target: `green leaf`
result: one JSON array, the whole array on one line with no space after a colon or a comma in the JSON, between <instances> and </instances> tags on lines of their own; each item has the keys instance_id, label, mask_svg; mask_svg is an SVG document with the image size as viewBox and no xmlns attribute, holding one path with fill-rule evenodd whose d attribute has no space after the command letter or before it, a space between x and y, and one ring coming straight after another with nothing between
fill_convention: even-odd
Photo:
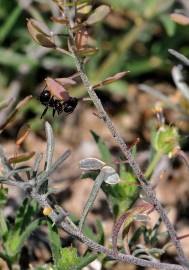
<instances>
[{"instance_id":1,"label":"green leaf","mask_svg":"<svg viewBox=\"0 0 189 270\"><path fill-rule=\"evenodd\" d=\"M138 197L138 188L136 184L136 180L132 173L126 171L125 165L121 165L120 170L120 176L121 182L114 186L107 187L109 186L105 185L102 185L102 188L106 195L107 195L109 203L110 203L112 211L114 215L114 217L116 217L128 210L134 203Z\"/></svg>"},{"instance_id":2,"label":"green leaf","mask_svg":"<svg viewBox=\"0 0 189 270\"><path fill-rule=\"evenodd\" d=\"M140 226L137 230L136 229L132 236L129 242L129 246L131 246L131 247L135 245L141 236L142 235L145 233L146 229L144 225Z\"/></svg>"},{"instance_id":3,"label":"green leaf","mask_svg":"<svg viewBox=\"0 0 189 270\"><path fill-rule=\"evenodd\" d=\"M102 245L104 245L105 239L104 231L103 228L102 223L101 221L97 219L96 224L97 231L97 235L96 242Z\"/></svg>"},{"instance_id":4,"label":"green leaf","mask_svg":"<svg viewBox=\"0 0 189 270\"><path fill-rule=\"evenodd\" d=\"M23 54L12 51L14 50L8 49L0 48L0 64L1 64L12 67L18 69L19 69L19 67L23 65L27 65L32 68L33 68L39 64L38 60L34 59L31 58Z\"/></svg>"},{"instance_id":5,"label":"green leaf","mask_svg":"<svg viewBox=\"0 0 189 270\"><path fill-rule=\"evenodd\" d=\"M176 25L174 21L172 19L171 21L170 15L162 14L159 18L166 31L167 35L171 37L172 36L174 35L176 29Z\"/></svg>"},{"instance_id":6,"label":"green leaf","mask_svg":"<svg viewBox=\"0 0 189 270\"><path fill-rule=\"evenodd\" d=\"M0 208L0 235L2 238L7 234L8 230L7 223L6 225L6 220L4 216L3 212Z\"/></svg>"},{"instance_id":7,"label":"green leaf","mask_svg":"<svg viewBox=\"0 0 189 270\"><path fill-rule=\"evenodd\" d=\"M24 243L33 231L37 229L40 225L41 224L41 220L40 219L36 219L38 220L35 220L28 225L25 229L23 233L20 235L19 240L18 250L15 250L17 253L20 249L21 251L21 249L24 244Z\"/></svg>"},{"instance_id":8,"label":"green leaf","mask_svg":"<svg viewBox=\"0 0 189 270\"><path fill-rule=\"evenodd\" d=\"M40 221L39 219L32 222L27 226L23 232L22 234L19 230L15 231L14 230L9 232L5 244L4 244L7 255L13 258L17 255L20 255L20 251L24 244L24 243L32 232L40 226Z\"/></svg>"},{"instance_id":9,"label":"green leaf","mask_svg":"<svg viewBox=\"0 0 189 270\"><path fill-rule=\"evenodd\" d=\"M30 202L28 199L25 199L22 206L19 209L16 216L15 223L12 229L10 229L6 235L5 243L4 244L6 252L9 256L14 257L19 253L24 244L24 243L31 233L39 226L41 221L39 219L33 220L37 212L37 203L33 201Z\"/></svg>"},{"instance_id":10,"label":"green leaf","mask_svg":"<svg viewBox=\"0 0 189 270\"><path fill-rule=\"evenodd\" d=\"M15 230L20 230L18 231L23 232L27 227L30 223L35 215L36 215L38 208L37 203L34 201L30 201L30 200L26 198L23 202L22 206L19 209L16 216L15 223Z\"/></svg>"},{"instance_id":11,"label":"green leaf","mask_svg":"<svg viewBox=\"0 0 189 270\"><path fill-rule=\"evenodd\" d=\"M111 153L110 152L107 146L99 135L93 131L91 131L91 133L97 145L101 155L101 159L106 163L111 163L112 161Z\"/></svg>"},{"instance_id":12,"label":"green leaf","mask_svg":"<svg viewBox=\"0 0 189 270\"><path fill-rule=\"evenodd\" d=\"M61 259L61 240L59 236L58 231L56 227L57 226L53 226L52 223L48 222L48 237L50 241L50 245L52 253L54 264L56 264L57 265Z\"/></svg>"},{"instance_id":13,"label":"green leaf","mask_svg":"<svg viewBox=\"0 0 189 270\"><path fill-rule=\"evenodd\" d=\"M124 97L126 97L128 92L128 86L127 82L126 82L122 80L118 81L117 81L112 84L106 85L105 88L106 89L114 94Z\"/></svg>"},{"instance_id":14,"label":"green leaf","mask_svg":"<svg viewBox=\"0 0 189 270\"><path fill-rule=\"evenodd\" d=\"M70 269L71 270L81 270L86 266L88 266L91 262L100 257L101 257L102 257L102 253L101 256L99 255L95 255L91 252L87 251L86 255L85 256L80 258L80 262L75 266Z\"/></svg>"},{"instance_id":15,"label":"green leaf","mask_svg":"<svg viewBox=\"0 0 189 270\"><path fill-rule=\"evenodd\" d=\"M78 265L80 261L80 259L77 254L77 249L73 247L68 247L66 248L62 248L61 251L61 258L55 268L57 270L69 270L73 269L73 267Z\"/></svg>"},{"instance_id":16,"label":"green leaf","mask_svg":"<svg viewBox=\"0 0 189 270\"><path fill-rule=\"evenodd\" d=\"M10 15L9 13L3 25L1 25L0 32L0 43L2 43L6 38L10 32L12 28L15 24L18 18L22 11L21 5L17 5L12 11Z\"/></svg>"},{"instance_id":17,"label":"green leaf","mask_svg":"<svg viewBox=\"0 0 189 270\"><path fill-rule=\"evenodd\" d=\"M6 188L1 187L0 190L0 207L4 206L7 201L8 189Z\"/></svg>"},{"instance_id":18,"label":"green leaf","mask_svg":"<svg viewBox=\"0 0 189 270\"><path fill-rule=\"evenodd\" d=\"M90 227L85 225L83 229L84 234L89 238L96 242L100 244L104 244L104 240L105 236L104 235L104 231L102 225L102 223L97 219L96 223L96 227L97 233L94 233Z\"/></svg>"}]
</instances>

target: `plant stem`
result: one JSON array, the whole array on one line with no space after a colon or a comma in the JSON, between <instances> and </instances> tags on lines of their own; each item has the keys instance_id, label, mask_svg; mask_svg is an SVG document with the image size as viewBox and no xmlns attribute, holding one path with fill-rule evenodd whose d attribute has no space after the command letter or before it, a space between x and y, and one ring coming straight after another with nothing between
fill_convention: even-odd
<instances>
[{"instance_id":1,"label":"plant stem","mask_svg":"<svg viewBox=\"0 0 189 270\"><path fill-rule=\"evenodd\" d=\"M74 50L72 46L69 47L74 57L76 67L80 75L82 81L88 93L96 108L101 119L102 119L112 135L115 141L119 147L122 151L136 176L143 190L144 190L155 209L157 210L166 226L172 241L176 248L179 259L183 262L188 263L187 259L185 257L180 241L178 240L176 232L167 215L166 212L156 197L156 195L151 186L147 182L137 162L133 157L131 152L129 148L113 124L110 118L104 109L100 100L93 89L83 67L82 61ZM73 34L70 29L69 32L72 43L74 42Z\"/></svg>"},{"instance_id":2,"label":"plant stem","mask_svg":"<svg viewBox=\"0 0 189 270\"><path fill-rule=\"evenodd\" d=\"M83 234L75 225L74 223L72 226L72 222L67 216L61 223L61 227L69 234L76 237L77 238L88 246L88 248L98 253L103 253L110 258L115 260L124 262L141 266L154 268L162 270L183 270L183 267L179 265L163 263L158 262L154 261L149 261L135 257L131 255L126 255L122 253L115 254L115 252L111 249L109 249L95 242ZM35 192L31 192L31 194L30 194L33 199L37 201L42 208L49 207L50 207L45 197ZM51 213L49 216L53 223L56 223L59 219L57 214L53 209Z\"/></svg>"},{"instance_id":3,"label":"plant stem","mask_svg":"<svg viewBox=\"0 0 189 270\"><path fill-rule=\"evenodd\" d=\"M162 154L159 150L159 152L156 152L154 156L153 157L153 158L148 167L144 175L146 179L149 179L150 178L152 174L160 159L161 159Z\"/></svg>"}]
</instances>

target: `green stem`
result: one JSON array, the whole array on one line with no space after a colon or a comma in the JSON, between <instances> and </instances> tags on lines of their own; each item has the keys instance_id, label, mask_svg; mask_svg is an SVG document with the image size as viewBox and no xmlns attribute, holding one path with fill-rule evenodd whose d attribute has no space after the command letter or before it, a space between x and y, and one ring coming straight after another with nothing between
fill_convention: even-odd
<instances>
[{"instance_id":1,"label":"green stem","mask_svg":"<svg viewBox=\"0 0 189 270\"><path fill-rule=\"evenodd\" d=\"M146 179L149 179L158 163L162 155L163 154L159 151L157 152L156 152L146 171L145 174L144 173Z\"/></svg>"}]
</instances>

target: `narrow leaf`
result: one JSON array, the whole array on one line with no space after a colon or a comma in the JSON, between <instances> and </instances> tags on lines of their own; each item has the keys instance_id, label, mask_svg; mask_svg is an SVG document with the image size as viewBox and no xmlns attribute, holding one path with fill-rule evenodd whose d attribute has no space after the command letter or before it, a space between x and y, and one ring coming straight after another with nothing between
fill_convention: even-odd
<instances>
[{"instance_id":1,"label":"narrow leaf","mask_svg":"<svg viewBox=\"0 0 189 270\"><path fill-rule=\"evenodd\" d=\"M118 80L119 80L125 76L130 72L128 71L123 71L125 72L121 72L114 75L110 77L108 77L108 78L93 86L94 89L100 88L104 86L105 85L110 84Z\"/></svg>"},{"instance_id":2,"label":"narrow leaf","mask_svg":"<svg viewBox=\"0 0 189 270\"><path fill-rule=\"evenodd\" d=\"M80 230L82 230L85 220L89 212L93 205L99 191L102 184L104 180L104 178L105 176L103 171L100 171L100 172L95 180L95 182L93 186L92 190L86 203L84 207L82 215L80 221L79 226Z\"/></svg>"},{"instance_id":3,"label":"narrow leaf","mask_svg":"<svg viewBox=\"0 0 189 270\"><path fill-rule=\"evenodd\" d=\"M43 46L47 48L55 48L56 46L54 42L53 38L50 34L50 30L48 30L48 28L40 22L37 21L33 19L28 19L27 23L27 27L30 34L34 41L35 41L42 46Z\"/></svg>"},{"instance_id":4,"label":"narrow leaf","mask_svg":"<svg viewBox=\"0 0 189 270\"><path fill-rule=\"evenodd\" d=\"M86 47L88 48L82 48L78 50L77 51L78 54L83 57L88 56L90 56L94 54L98 51L98 48Z\"/></svg>"},{"instance_id":5,"label":"narrow leaf","mask_svg":"<svg viewBox=\"0 0 189 270\"><path fill-rule=\"evenodd\" d=\"M9 158L9 163L14 164L15 164L26 161L30 160L35 154L35 152L27 152L25 153L19 154L14 157Z\"/></svg>"},{"instance_id":6,"label":"narrow leaf","mask_svg":"<svg viewBox=\"0 0 189 270\"><path fill-rule=\"evenodd\" d=\"M74 267L78 265L80 261L80 259L77 254L77 249L72 247L67 247L69 248L62 248L61 251L61 260L59 260L59 262L57 266L57 269L62 269L69 270L74 269Z\"/></svg>"},{"instance_id":7,"label":"narrow leaf","mask_svg":"<svg viewBox=\"0 0 189 270\"><path fill-rule=\"evenodd\" d=\"M16 145L19 146L23 143L27 136L28 136L31 129L29 125L27 124L25 124L19 129L16 140Z\"/></svg>"},{"instance_id":8,"label":"narrow leaf","mask_svg":"<svg viewBox=\"0 0 189 270\"><path fill-rule=\"evenodd\" d=\"M0 130L2 130L6 128L8 124L10 124L14 119L18 112L31 100L32 96L30 95L26 97L18 103L16 107L12 112L9 116L8 114L6 121L0 126Z\"/></svg>"},{"instance_id":9,"label":"narrow leaf","mask_svg":"<svg viewBox=\"0 0 189 270\"><path fill-rule=\"evenodd\" d=\"M3 211L0 209L0 236L3 238L8 232L8 228L6 223L6 219L5 219Z\"/></svg>"},{"instance_id":10,"label":"narrow leaf","mask_svg":"<svg viewBox=\"0 0 189 270\"><path fill-rule=\"evenodd\" d=\"M45 163L45 171L48 171L50 169L52 162L54 150L54 147L55 145L53 131L51 125L47 122L45 122L45 128L47 140L46 156Z\"/></svg>"},{"instance_id":11,"label":"narrow leaf","mask_svg":"<svg viewBox=\"0 0 189 270\"><path fill-rule=\"evenodd\" d=\"M61 260L61 241L56 227L51 224L53 223L48 222L48 236L50 243L50 245L52 253L54 264L58 265L60 258Z\"/></svg>"},{"instance_id":12,"label":"narrow leaf","mask_svg":"<svg viewBox=\"0 0 189 270\"><path fill-rule=\"evenodd\" d=\"M110 152L107 146L104 142L100 136L93 131L91 131L92 136L96 143L100 152L102 160L106 163L111 163L112 161L111 153Z\"/></svg>"},{"instance_id":13,"label":"narrow leaf","mask_svg":"<svg viewBox=\"0 0 189 270\"><path fill-rule=\"evenodd\" d=\"M111 10L109 6L105 5L100 5L102 6L97 7L93 12L88 18L85 23L88 25L91 25L96 23L102 20L109 14Z\"/></svg>"},{"instance_id":14,"label":"narrow leaf","mask_svg":"<svg viewBox=\"0 0 189 270\"><path fill-rule=\"evenodd\" d=\"M80 169L83 170L101 170L105 164L104 162L96 158L88 158L81 160L79 163Z\"/></svg>"},{"instance_id":15,"label":"narrow leaf","mask_svg":"<svg viewBox=\"0 0 189 270\"><path fill-rule=\"evenodd\" d=\"M130 226L130 225L133 221L135 216L138 214L142 213L150 208L150 206L152 205L143 203L143 204L132 209L126 212L119 217L116 221L113 227L112 236L112 244L114 253L116 254L118 253L117 246L117 242L118 236L120 229L124 222L125 228L126 228Z\"/></svg>"},{"instance_id":16,"label":"narrow leaf","mask_svg":"<svg viewBox=\"0 0 189 270\"><path fill-rule=\"evenodd\" d=\"M4 24L1 24L0 33L0 43L2 43L6 38L9 34L12 28L16 22L22 11L21 5L17 4L17 5L11 12L7 17L5 21L4 19Z\"/></svg>"}]
</instances>

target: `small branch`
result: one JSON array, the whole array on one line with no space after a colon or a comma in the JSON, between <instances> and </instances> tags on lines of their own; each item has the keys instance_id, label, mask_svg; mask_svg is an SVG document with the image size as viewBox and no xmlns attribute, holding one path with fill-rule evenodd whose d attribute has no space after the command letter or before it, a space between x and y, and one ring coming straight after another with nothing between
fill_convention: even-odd
<instances>
[{"instance_id":1,"label":"small branch","mask_svg":"<svg viewBox=\"0 0 189 270\"><path fill-rule=\"evenodd\" d=\"M147 182L139 166L133 157L129 148L120 135L118 131L114 126L111 120L105 111L100 100L96 94L93 90L92 86L89 81L83 69L82 64L80 60L77 55L73 51L75 62L77 69L80 74L82 81L88 92L90 97L93 101L95 106L98 111L98 115L99 114L111 133L115 141L122 151L128 161L128 162L133 170L142 188L146 193L151 202L160 215L167 228L171 238L176 248L178 256L182 261L184 257L185 258L183 250L179 240L178 241L177 236L173 226L170 221L164 209L161 204L157 199L155 193L151 187Z\"/></svg>"},{"instance_id":2,"label":"small branch","mask_svg":"<svg viewBox=\"0 0 189 270\"><path fill-rule=\"evenodd\" d=\"M133 157L131 152L129 148L113 124L110 118L104 109L100 100L96 94L88 78L84 69L83 64L80 58L77 54L74 49L74 37L70 26L69 28L69 32L71 44L70 44L69 48L73 55L76 67L80 75L82 81L84 85L100 116L109 130L118 146L122 151L136 176L143 190L144 190L154 207L160 215L162 219L166 226L172 241L176 248L179 259L183 261L183 260L187 263L187 259L186 259L181 245L173 226L170 221L164 209L161 204L156 197L156 195L151 186L147 182L137 162ZM68 10L67 18L69 19L69 12Z\"/></svg>"},{"instance_id":3,"label":"small branch","mask_svg":"<svg viewBox=\"0 0 189 270\"><path fill-rule=\"evenodd\" d=\"M36 177L37 173L39 169L40 163L43 157L42 153L37 153L36 155L34 164L33 169L33 177Z\"/></svg>"},{"instance_id":4,"label":"small branch","mask_svg":"<svg viewBox=\"0 0 189 270\"><path fill-rule=\"evenodd\" d=\"M92 250L99 253L103 253L110 258L115 260L124 262L141 266L145 267L149 267L164 270L183 270L183 267L178 265L162 263L149 261L138 258L131 255L126 255L122 253L117 253L119 254L115 255L114 251L103 246L91 240L78 230L73 230L65 221L61 223L63 229L68 233L76 237L81 241L84 243Z\"/></svg>"},{"instance_id":5,"label":"small branch","mask_svg":"<svg viewBox=\"0 0 189 270\"><path fill-rule=\"evenodd\" d=\"M57 226L61 225L62 228L69 234L76 237L81 241L88 246L88 248L95 252L103 253L110 258L115 260L133 264L141 266L154 268L164 270L183 270L183 267L178 265L173 264L169 264L151 261L146 260L135 257L131 255L127 255L120 253L115 254L113 250L107 248L97 243L90 239L82 233L79 229L70 219L67 215L67 213L63 208L61 212L55 205L48 203L47 194L39 194L38 190L38 186L33 185L33 178L26 182L22 181L21 182L14 179L6 179L4 175L0 181L3 180L3 184L4 183L17 186L21 189L27 192L27 195L38 202L39 206L43 208L51 208L52 210L49 215L49 217L52 221L52 222L57 224ZM59 161L63 160L63 156L64 157L69 154L69 150L58 159L58 162L54 162L59 165ZM3 151L0 151L1 160L6 160ZM36 177L40 177L40 175L36 175Z\"/></svg>"},{"instance_id":6,"label":"small branch","mask_svg":"<svg viewBox=\"0 0 189 270\"><path fill-rule=\"evenodd\" d=\"M68 150L64 152L64 154L59 157L54 163L55 164L52 164L49 170L45 172L39 174L41 175L38 175L38 180L37 185L40 186L44 183L49 176L62 164L70 155L71 154L70 150Z\"/></svg>"},{"instance_id":7,"label":"small branch","mask_svg":"<svg viewBox=\"0 0 189 270\"><path fill-rule=\"evenodd\" d=\"M61 222L61 227L69 234L76 237L77 238L81 241L88 246L88 248L95 252L102 253L103 253L110 258L115 260L124 262L141 266L154 268L162 270L183 270L183 267L178 265L156 262L149 261L135 257L131 255L126 255L122 253L119 253L115 255L114 251L103 246L97 243L90 239L81 232L72 222L68 217L65 217L64 221ZM32 198L37 201L42 208L48 207L52 207L47 203L46 197L32 191L31 196ZM58 214L53 210L49 216L54 224L55 223L60 219L59 218Z\"/></svg>"},{"instance_id":8,"label":"small branch","mask_svg":"<svg viewBox=\"0 0 189 270\"><path fill-rule=\"evenodd\" d=\"M79 226L80 230L82 231L85 220L88 214L88 213L92 207L93 204L96 198L102 184L104 180L104 173L105 172L101 171L100 172L95 180L92 190L87 201L83 210L83 211L82 215L80 219Z\"/></svg>"},{"instance_id":9,"label":"small branch","mask_svg":"<svg viewBox=\"0 0 189 270\"><path fill-rule=\"evenodd\" d=\"M50 169L53 157L54 149L54 143L55 145L53 131L51 126L47 121L45 124L46 135L47 137L47 144L46 155L45 166L45 170L46 172Z\"/></svg>"}]
</instances>

